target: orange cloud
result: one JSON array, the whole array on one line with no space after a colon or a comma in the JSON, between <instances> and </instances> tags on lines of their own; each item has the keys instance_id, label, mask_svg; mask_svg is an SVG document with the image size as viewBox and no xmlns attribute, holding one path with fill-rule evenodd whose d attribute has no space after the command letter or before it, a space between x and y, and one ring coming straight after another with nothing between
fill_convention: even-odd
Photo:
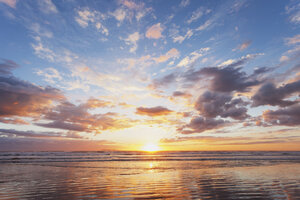
<instances>
[{"instance_id":1,"label":"orange cloud","mask_svg":"<svg viewBox=\"0 0 300 200\"><path fill-rule=\"evenodd\" d=\"M159 63L164 62L170 59L170 58L174 58L179 57L179 53L180 54L178 50L175 48L173 48L169 50L165 55L161 55L160 57L156 58L154 58L155 61Z\"/></svg>"},{"instance_id":2,"label":"orange cloud","mask_svg":"<svg viewBox=\"0 0 300 200\"><path fill-rule=\"evenodd\" d=\"M136 110L136 114L143 115L153 116L157 116L168 115L172 113L173 111L170 110L166 108L161 106L156 106L158 107L152 107L148 108L142 107L138 107Z\"/></svg>"},{"instance_id":3,"label":"orange cloud","mask_svg":"<svg viewBox=\"0 0 300 200\"><path fill-rule=\"evenodd\" d=\"M163 28L162 28L160 23L158 23L154 25L149 28L146 32L146 37L150 39L158 39L162 37L162 34L161 34L163 30Z\"/></svg>"}]
</instances>

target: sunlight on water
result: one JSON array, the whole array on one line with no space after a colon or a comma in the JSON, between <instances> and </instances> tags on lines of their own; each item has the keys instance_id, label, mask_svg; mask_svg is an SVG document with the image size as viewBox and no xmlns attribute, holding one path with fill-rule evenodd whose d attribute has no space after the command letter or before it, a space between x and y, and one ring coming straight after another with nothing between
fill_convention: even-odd
<instances>
[{"instance_id":1,"label":"sunlight on water","mask_svg":"<svg viewBox=\"0 0 300 200\"><path fill-rule=\"evenodd\" d=\"M202 153L202 157L211 158L206 160L200 160L201 153L190 152L181 156L181 153L162 153L153 155L123 152L110 155L110 161L77 161L82 157L94 157L94 152L76 154L60 153L56 155L49 155L39 160L36 153L16 156L2 155L0 165L0 199L146 199L264 199L296 199L300 193L300 165L298 153L293 154L293 159L287 160L288 155L282 154L281 158L278 154L267 153L259 155L251 153L242 153L233 155L234 159L213 159L218 157L227 158L225 153ZM108 157L107 153L97 153L98 157ZM188 155L198 158L198 160L189 160ZM7 156L11 158L10 162L3 160ZM251 159L238 159L242 154L244 158L251 157ZM32 159L35 155L37 160ZM261 155L265 159L260 159ZM39 158L43 157L40 153ZM69 159L73 157L74 161ZM141 159L137 161L133 159Z\"/></svg>"}]
</instances>

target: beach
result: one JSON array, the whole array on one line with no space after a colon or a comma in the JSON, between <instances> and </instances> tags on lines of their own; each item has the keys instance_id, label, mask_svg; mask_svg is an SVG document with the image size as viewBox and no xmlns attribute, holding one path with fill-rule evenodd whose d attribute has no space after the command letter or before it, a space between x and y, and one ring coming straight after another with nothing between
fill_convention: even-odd
<instances>
[{"instance_id":1,"label":"beach","mask_svg":"<svg viewBox=\"0 0 300 200\"><path fill-rule=\"evenodd\" d=\"M2 152L0 159L0 199L125 199L300 199L300 152L158 152L154 153L136 152L28 152L24 153L10 152Z\"/></svg>"}]
</instances>

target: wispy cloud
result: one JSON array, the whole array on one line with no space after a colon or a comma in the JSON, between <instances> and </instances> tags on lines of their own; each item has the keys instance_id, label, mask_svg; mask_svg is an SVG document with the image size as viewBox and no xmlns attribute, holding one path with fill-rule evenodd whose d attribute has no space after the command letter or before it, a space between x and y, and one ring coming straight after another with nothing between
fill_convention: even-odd
<instances>
[{"instance_id":1,"label":"wispy cloud","mask_svg":"<svg viewBox=\"0 0 300 200\"><path fill-rule=\"evenodd\" d=\"M287 38L284 40L286 40L288 45L294 45L300 43L300 34L296 35L293 37Z\"/></svg>"},{"instance_id":2,"label":"wispy cloud","mask_svg":"<svg viewBox=\"0 0 300 200\"><path fill-rule=\"evenodd\" d=\"M193 12L191 16L187 21L188 25L189 24L197 20L202 17L202 16L211 12L211 10L210 9L206 9L202 7L199 8Z\"/></svg>"},{"instance_id":3,"label":"wispy cloud","mask_svg":"<svg viewBox=\"0 0 300 200\"><path fill-rule=\"evenodd\" d=\"M252 42L250 41L246 41L244 42L236 47L236 48L232 50L234 51L238 50L242 51L249 47L250 46Z\"/></svg>"},{"instance_id":4,"label":"wispy cloud","mask_svg":"<svg viewBox=\"0 0 300 200\"><path fill-rule=\"evenodd\" d=\"M3 3L11 7L12 8L16 8L17 0L0 0L0 3Z\"/></svg>"},{"instance_id":5,"label":"wispy cloud","mask_svg":"<svg viewBox=\"0 0 300 200\"><path fill-rule=\"evenodd\" d=\"M171 49L165 54L158 57L159 58L154 58L155 61L159 63L164 62L165 62L170 59L173 58L178 58L180 53L179 52L176 48L173 48Z\"/></svg>"},{"instance_id":6,"label":"wispy cloud","mask_svg":"<svg viewBox=\"0 0 300 200\"><path fill-rule=\"evenodd\" d=\"M138 44L137 44L140 38L140 36L139 32L135 32L131 34L125 39L124 40L128 46L129 45L133 47L130 48L130 52L134 53L137 49L138 48Z\"/></svg>"},{"instance_id":7,"label":"wispy cloud","mask_svg":"<svg viewBox=\"0 0 300 200\"><path fill-rule=\"evenodd\" d=\"M189 29L184 36L178 35L174 36L173 38L173 42L175 42L182 43L185 39L189 39L192 35L193 36L194 33L193 32L191 29Z\"/></svg>"},{"instance_id":8,"label":"wispy cloud","mask_svg":"<svg viewBox=\"0 0 300 200\"><path fill-rule=\"evenodd\" d=\"M46 82L48 82L50 84L55 84L57 81L61 81L62 79L62 77L58 71L54 68L47 68L44 70L39 69L35 72L39 75L44 77Z\"/></svg>"},{"instance_id":9,"label":"wispy cloud","mask_svg":"<svg viewBox=\"0 0 300 200\"><path fill-rule=\"evenodd\" d=\"M89 24L91 24L104 35L108 35L109 33L108 29L103 25L101 21L105 19L106 17L105 15L97 11L93 11L88 8L85 8L77 10L77 17L76 15L75 20L81 27L85 28L88 27Z\"/></svg>"},{"instance_id":10,"label":"wispy cloud","mask_svg":"<svg viewBox=\"0 0 300 200\"><path fill-rule=\"evenodd\" d=\"M179 5L181 7L186 7L190 4L190 0L182 0Z\"/></svg>"},{"instance_id":11,"label":"wispy cloud","mask_svg":"<svg viewBox=\"0 0 300 200\"><path fill-rule=\"evenodd\" d=\"M179 67L187 67L191 65L197 61L197 59L198 59L203 56L204 53L210 50L210 48L206 47L207 48L202 48L198 50L191 52L189 56L184 57L177 65Z\"/></svg>"},{"instance_id":12,"label":"wispy cloud","mask_svg":"<svg viewBox=\"0 0 300 200\"><path fill-rule=\"evenodd\" d=\"M296 1L292 2L291 1L290 5L286 6L285 9L286 13L289 15L289 19L291 23L298 24L300 23L300 3Z\"/></svg>"},{"instance_id":13,"label":"wispy cloud","mask_svg":"<svg viewBox=\"0 0 300 200\"><path fill-rule=\"evenodd\" d=\"M58 11L54 3L50 0L42 0L44 1L40 1L38 2L40 6L41 11L47 14L48 14L58 13Z\"/></svg>"}]
</instances>

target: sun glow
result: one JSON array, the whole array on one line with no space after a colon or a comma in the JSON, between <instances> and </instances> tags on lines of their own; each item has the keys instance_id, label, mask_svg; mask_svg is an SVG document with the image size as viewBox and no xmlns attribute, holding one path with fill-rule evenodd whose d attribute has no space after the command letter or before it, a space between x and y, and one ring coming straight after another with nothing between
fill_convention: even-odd
<instances>
[{"instance_id":1,"label":"sun glow","mask_svg":"<svg viewBox=\"0 0 300 200\"><path fill-rule=\"evenodd\" d=\"M145 145L141 148L142 151L153 152L161 150L161 149L157 144L149 143Z\"/></svg>"}]
</instances>

